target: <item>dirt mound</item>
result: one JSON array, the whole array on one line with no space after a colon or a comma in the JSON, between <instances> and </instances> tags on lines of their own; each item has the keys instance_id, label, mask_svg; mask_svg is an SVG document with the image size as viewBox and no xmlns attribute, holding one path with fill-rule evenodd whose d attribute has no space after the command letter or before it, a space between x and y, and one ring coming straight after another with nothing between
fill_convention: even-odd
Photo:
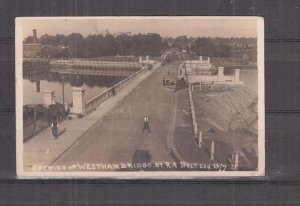
<instances>
[{"instance_id":1,"label":"dirt mound","mask_svg":"<svg viewBox=\"0 0 300 206\"><path fill-rule=\"evenodd\" d=\"M257 95L244 86L234 86L214 85L213 89L205 88L201 90L193 90L193 97L198 125L198 129L203 131L203 135L209 142L214 140L215 144L216 160L223 162L230 162L233 151L234 152L238 153L240 158L239 170L255 170L257 167ZM209 143L206 147L209 149Z\"/></svg>"},{"instance_id":2,"label":"dirt mound","mask_svg":"<svg viewBox=\"0 0 300 206\"><path fill-rule=\"evenodd\" d=\"M194 91L193 93L196 112L196 116L202 119L205 119L213 125L219 129L223 131L227 131L249 129L257 120L257 95L253 92L243 86L225 87L220 85L211 90L207 89L208 90Z\"/></svg>"}]
</instances>

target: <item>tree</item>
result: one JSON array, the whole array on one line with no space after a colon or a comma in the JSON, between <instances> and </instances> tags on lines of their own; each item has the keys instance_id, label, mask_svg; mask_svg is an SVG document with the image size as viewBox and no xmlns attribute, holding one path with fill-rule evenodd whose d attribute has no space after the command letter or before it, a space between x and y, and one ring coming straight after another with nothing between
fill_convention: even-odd
<instances>
[{"instance_id":1,"label":"tree","mask_svg":"<svg viewBox=\"0 0 300 206\"><path fill-rule=\"evenodd\" d=\"M85 43L83 36L79 33L73 33L67 36L67 43L69 47L69 50L71 57L79 58L80 57L84 57L84 53Z\"/></svg>"},{"instance_id":2,"label":"tree","mask_svg":"<svg viewBox=\"0 0 300 206\"><path fill-rule=\"evenodd\" d=\"M27 36L23 42L26 44L32 44L33 42L33 37L32 36L28 36L28 38Z\"/></svg>"}]
</instances>

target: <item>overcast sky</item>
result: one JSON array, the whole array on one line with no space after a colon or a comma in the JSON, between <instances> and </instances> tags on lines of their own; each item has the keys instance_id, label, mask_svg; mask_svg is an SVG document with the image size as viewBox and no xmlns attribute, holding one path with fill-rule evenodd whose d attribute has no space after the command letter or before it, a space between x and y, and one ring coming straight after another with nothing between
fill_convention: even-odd
<instances>
[{"instance_id":1,"label":"overcast sky","mask_svg":"<svg viewBox=\"0 0 300 206\"><path fill-rule=\"evenodd\" d=\"M178 18L180 17L172 18L147 18L141 19L127 18L83 19L52 19L48 20L44 18L40 19L28 18L23 20L23 36L24 38L32 34L32 29L37 29L37 33L38 37L46 33L49 34L61 34L80 33L84 36L91 34L98 34L107 30L111 33L123 32L140 33L158 33L163 37L169 36L174 37L181 35L185 35L195 37L253 37L257 37L257 27L255 18L241 18L237 19L229 18L212 18L208 19L198 18Z\"/></svg>"}]
</instances>

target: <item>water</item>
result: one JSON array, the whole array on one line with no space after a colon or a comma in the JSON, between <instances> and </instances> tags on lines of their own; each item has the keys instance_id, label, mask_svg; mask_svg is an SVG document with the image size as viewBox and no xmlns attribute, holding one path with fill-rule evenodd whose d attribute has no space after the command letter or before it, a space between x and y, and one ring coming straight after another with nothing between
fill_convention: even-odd
<instances>
[{"instance_id":1,"label":"water","mask_svg":"<svg viewBox=\"0 0 300 206\"><path fill-rule=\"evenodd\" d=\"M27 78L23 79L23 95L24 105L43 104L43 95L42 91L50 89L54 91L54 101L62 103L62 76L58 74L47 74L42 76L36 77ZM108 88L116 84L122 80L127 77L108 77L100 76L74 75L70 75L65 78L65 84L64 88L65 92L65 97L64 99L65 103L72 103L72 86L82 87L86 88L86 101L98 95L104 91ZM258 85L257 70L253 69L241 69L240 74L240 80L244 82L246 86L257 94L258 92ZM37 92L38 84L40 84L40 92Z\"/></svg>"},{"instance_id":2,"label":"water","mask_svg":"<svg viewBox=\"0 0 300 206\"><path fill-rule=\"evenodd\" d=\"M26 78L23 79L23 104L28 105L43 104L43 95L42 91L50 89L54 91L54 101L57 102L62 103L62 76L58 74L47 74L42 76ZM98 76L76 75L70 75L63 77L65 78L64 82L64 103L72 103L72 87L82 87L86 88L85 96L86 100L88 100L100 94L108 88L116 84L122 80L127 77L116 77ZM40 92L37 91L40 86Z\"/></svg>"},{"instance_id":3,"label":"water","mask_svg":"<svg viewBox=\"0 0 300 206\"><path fill-rule=\"evenodd\" d=\"M258 92L258 71L254 69L241 69L240 72L240 81L242 81L244 82L246 87L257 94Z\"/></svg>"},{"instance_id":4,"label":"water","mask_svg":"<svg viewBox=\"0 0 300 206\"><path fill-rule=\"evenodd\" d=\"M258 72L256 68L254 67L250 69L244 67L240 67L240 81L244 82L245 86L257 94L258 92ZM225 75L234 75L235 71L233 70L237 68L238 67L225 67L224 74Z\"/></svg>"}]
</instances>

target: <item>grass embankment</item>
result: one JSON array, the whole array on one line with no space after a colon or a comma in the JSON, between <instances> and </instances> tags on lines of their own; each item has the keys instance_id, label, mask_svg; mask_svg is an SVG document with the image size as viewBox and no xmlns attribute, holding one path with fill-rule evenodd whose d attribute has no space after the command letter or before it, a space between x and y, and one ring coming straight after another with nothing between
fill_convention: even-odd
<instances>
[{"instance_id":1,"label":"grass embankment","mask_svg":"<svg viewBox=\"0 0 300 206\"><path fill-rule=\"evenodd\" d=\"M215 141L216 161L231 161L233 151L239 153L239 170L255 170L257 166L257 95L245 87L243 86L234 86L214 85L213 89L206 87L202 88L202 90L194 89L193 96L197 119L199 128L202 132L205 139L206 145L205 145L210 151L210 142Z\"/></svg>"}]
</instances>

